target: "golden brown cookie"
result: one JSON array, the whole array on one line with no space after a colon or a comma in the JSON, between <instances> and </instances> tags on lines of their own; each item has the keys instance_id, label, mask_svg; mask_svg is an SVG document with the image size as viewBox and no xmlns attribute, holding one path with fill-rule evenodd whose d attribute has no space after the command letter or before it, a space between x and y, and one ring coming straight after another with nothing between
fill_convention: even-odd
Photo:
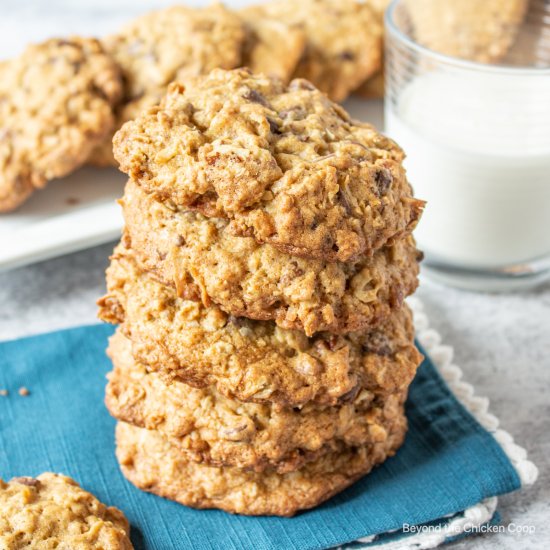
<instances>
[{"instance_id":1,"label":"golden brown cookie","mask_svg":"<svg viewBox=\"0 0 550 550\"><path fill-rule=\"evenodd\" d=\"M291 0L279 0L260 6L266 14L289 24L297 25L304 30L307 39L305 52L295 72L295 77L307 79L336 102L341 102L366 79L380 68L382 48L382 24L369 3L352 0L302 0L298 2Z\"/></svg>"},{"instance_id":2,"label":"golden brown cookie","mask_svg":"<svg viewBox=\"0 0 550 550\"><path fill-rule=\"evenodd\" d=\"M103 40L104 46L121 68L125 84L125 99L117 113L117 129L125 122L136 117L144 110L158 103L165 93L167 85L175 80L185 81L188 77L206 73L215 68L231 69L240 66L243 46L246 36L245 26L240 17L220 4L214 4L203 8L193 8L180 5L156 11L137 18L118 33ZM90 158L90 163L98 165L116 165L112 152L112 133Z\"/></svg>"},{"instance_id":3,"label":"golden brown cookie","mask_svg":"<svg viewBox=\"0 0 550 550\"><path fill-rule=\"evenodd\" d=\"M260 471L270 468L282 473L295 470L326 453L336 451L343 446L360 446L372 440L384 418L404 401L412 369L403 369L404 365L395 364L395 378L402 376L402 384L393 394L377 385L352 392L347 400L333 407L308 403L302 407L287 407L270 403L245 403L227 398L213 388L197 389L178 381L168 384L157 373L148 373L146 367L134 360L130 342L119 329L110 341L108 353L113 361L114 369L108 376L109 380L106 390L106 404L111 414L118 419L136 426L158 431L191 460L213 466L230 466Z\"/></svg>"},{"instance_id":4,"label":"golden brown cookie","mask_svg":"<svg viewBox=\"0 0 550 550\"><path fill-rule=\"evenodd\" d=\"M505 56L515 39L520 25L523 20L528 4L528 0L462 0L458 2L446 2L439 0L407 0L406 4L408 8L416 40L421 44L440 53L482 63L496 63Z\"/></svg>"},{"instance_id":5,"label":"golden brown cookie","mask_svg":"<svg viewBox=\"0 0 550 550\"><path fill-rule=\"evenodd\" d=\"M10 482L0 481L0 547L4 550L34 549L85 550L129 550L133 548L129 538L129 525L123 513L116 508L106 506L68 477L51 473L43 473L36 478L26 477L13 478Z\"/></svg>"},{"instance_id":6,"label":"golden brown cookie","mask_svg":"<svg viewBox=\"0 0 550 550\"><path fill-rule=\"evenodd\" d=\"M384 76L383 71L380 71L363 83L358 89L354 91L354 95L357 95L366 99L376 99L383 98L385 91Z\"/></svg>"},{"instance_id":7,"label":"golden brown cookie","mask_svg":"<svg viewBox=\"0 0 550 550\"><path fill-rule=\"evenodd\" d=\"M386 416L373 432L373 440L361 447L343 448L336 452L326 454L296 471L280 474L274 471L256 472L228 467L211 467L190 460L180 451L158 433L119 422L116 429L117 445L117 457L124 475L139 488L195 508L218 508L228 512L249 515L268 515L291 516L299 511L315 507L349 486L387 458L393 455L403 442L406 430L406 421L402 408L398 407Z\"/></svg>"},{"instance_id":8,"label":"golden brown cookie","mask_svg":"<svg viewBox=\"0 0 550 550\"><path fill-rule=\"evenodd\" d=\"M309 339L302 332L280 329L274 322L256 321L230 316L214 305L209 306L177 297L174 289L160 283L139 268L128 251L119 246L107 272L108 294L100 300L100 318L108 322L121 323L124 333L131 339L134 356L151 369L199 388L213 386L225 396L243 401L269 402L298 407L312 400L321 404L335 404L352 396L361 388L368 388L377 393L395 393L409 384L418 365L419 355L413 344L413 328L409 310L404 306L385 322L368 332L356 332L341 336L321 333Z\"/></svg>"},{"instance_id":9,"label":"golden brown cookie","mask_svg":"<svg viewBox=\"0 0 550 550\"><path fill-rule=\"evenodd\" d=\"M371 125L350 120L348 114L304 80L294 80L287 88L280 81L253 75L243 69L231 71L215 70L207 76L188 80L186 86L173 84L162 103L126 125L114 136L114 152L122 170L158 199L183 210L195 209L207 216L231 219L231 231L272 245L289 254L334 261L351 261L409 233L415 227L424 203L414 199L402 165L403 153L395 143L377 132Z\"/></svg>"},{"instance_id":10,"label":"golden brown cookie","mask_svg":"<svg viewBox=\"0 0 550 550\"><path fill-rule=\"evenodd\" d=\"M365 80L354 92L355 95L368 99L372 99L383 98L385 90L384 83L384 69L383 54L381 57L381 65L379 69ZM384 22L383 20L386 8L387 8L391 0L367 0L367 2L373 10L382 29L384 29Z\"/></svg>"},{"instance_id":11,"label":"golden brown cookie","mask_svg":"<svg viewBox=\"0 0 550 550\"><path fill-rule=\"evenodd\" d=\"M381 25L383 25L383 19L385 11L391 2L391 0L366 0L366 3L372 8L379 20Z\"/></svg>"},{"instance_id":12,"label":"golden brown cookie","mask_svg":"<svg viewBox=\"0 0 550 550\"><path fill-rule=\"evenodd\" d=\"M265 15L264 11L259 7L249 7L238 12L245 25L246 33L246 38L243 51L243 55L240 65L248 68L254 73L261 73L270 77L279 78L285 82L289 81L304 51L306 40L305 34L299 27L290 25Z\"/></svg>"},{"instance_id":13,"label":"golden brown cookie","mask_svg":"<svg viewBox=\"0 0 550 550\"><path fill-rule=\"evenodd\" d=\"M13 210L23 203L34 190L44 187L49 180L66 175L84 163L92 150L113 129L114 121L112 109L121 97L122 85L119 70L109 56L105 54L98 41L84 38L50 39L40 44L30 46L18 57L0 64L0 213Z\"/></svg>"},{"instance_id":14,"label":"golden brown cookie","mask_svg":"<svg viewBox=\"0 0 550 550\"><path fill-rule=\"evenodd\" d=\"M233 236L226 220L206 217L193 212L176 212L155 200L132 182L128 182L122 201L126 225L126 241L144 268L155 273L165 284L175 286L180 296L184 293L207 304L214 302L228 313L260 320L273 320L283 328L303 330L309 336L319 331L342 332L367 329L392 313L417 286L418 254L412 238L408 237L374 253L372 257L346 263L307 259L288 255L268 244L259 244L252 238Z\"/></svg>"}]
</instances>

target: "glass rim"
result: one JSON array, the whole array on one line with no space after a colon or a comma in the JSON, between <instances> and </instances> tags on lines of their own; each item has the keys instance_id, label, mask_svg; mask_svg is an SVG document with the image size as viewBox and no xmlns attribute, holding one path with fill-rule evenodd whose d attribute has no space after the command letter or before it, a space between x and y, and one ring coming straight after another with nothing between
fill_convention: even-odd
<instances>
[{"instance_id":1,"label":"glass rim","mask_svg":"<svg viewBox=\"0 0 550 550\"><path fill-rule=\"evenodd\" d=\"M398 5L405 0L392 0L384 15L384 23L386 32L392 35L398 40L409 48L424 56L445 64L472 71L503 74L512 74L526 76L533 76L550 75L550 67L519 66L488 64L463 59L438 52L420 44L408 36L398 28L394 20L394 13Z\"/></svg>"}]
</instances>

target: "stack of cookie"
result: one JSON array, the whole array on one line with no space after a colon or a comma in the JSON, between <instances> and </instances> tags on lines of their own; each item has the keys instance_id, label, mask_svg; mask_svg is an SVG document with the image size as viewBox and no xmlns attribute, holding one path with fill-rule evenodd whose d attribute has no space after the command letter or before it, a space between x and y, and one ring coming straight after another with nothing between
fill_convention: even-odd
<instances>
[{"instance_id":1,"label":"stack of cookie","mask_svg":"<svg viewBox=\"0 0 550 550\"><path fill-rule=\"evenodd\" d=\"M354 482L397 450L406 431L403 403L421 357L414 346L411 314L402 300L416 289L419 257L411 234L424 204L414 198L402 167L403 151L369 125L351 120L345 111L303 79L288 84L244 70L217 71L171 86L162 102L122 128L115 138L115 156L130 177L122 202L127 229L107 272L108 294L100 300L100 318L120 325L108 348L114 364L107 389L106 405L117 420L117 456L126 477L140 488L194 507L214 507L237 513L289 515L314 506Z\"/></svg>"}]
</instances>

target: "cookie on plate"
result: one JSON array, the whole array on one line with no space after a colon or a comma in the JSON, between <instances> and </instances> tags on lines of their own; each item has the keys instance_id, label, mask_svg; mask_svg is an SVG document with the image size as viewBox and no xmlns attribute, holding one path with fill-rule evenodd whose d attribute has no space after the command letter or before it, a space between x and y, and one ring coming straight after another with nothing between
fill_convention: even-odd
<instances>
[{"instance_id":1,"label":"cookie on plate","mask_svg":"<svg viewBox=\"0 0 550 550\"><path fill-rule=\"evenodd\" d=\"M116 429L117 457L124 475L138 488L195 508L218 508L228 512L249 515L268 515L291 516L300 510L313 508L346 488L387 458L393 455L403 442L406 430L406 420L402 407L397 406L379 425L370 442L361 447L344 448L324 455L295 471L281 474L274 471L256 472L228 467L212 467L189 460L185 454L158 433L119 422Z\"/></svg>"},{"instance_id":2,"label":"cookie on plate","mask_svg":"<svg viewBox=\"0 0 550 550\"><path fill-rule=\"evenodd\" d=\"M238 12L245 24L246 36L243 52L243 56L240 65L248 68L254 73L260 73L288 82L293 74L305 48L306 40L305 34L299 27L290 25L265 15L262 9L258 7L248 7Z\"/></svg>"},{"instance_id":3,"label":"cookie on plate","mask_svg":"<svg viewBox=\"0 0 550 550\"><path fill-rule=\"evenodd\" d=\"M438 0L406 0L416 40L423 45L440 53L482 63L492 63L500 61L507 53L516 38L519 27L525 15L528 4L528 0L485 0L481 3L477 0L462 0L458 2L445 2Z\"/></svg>"},{"instance_id":4,"label":"cookie on plate","mask_svg":"<svg viewBox=\"0 0 550 550\"><path fill-rule=\"evenodd\" d=\"M206 306L199 302L178 298L174 289L158 282L152 275L142 271L128 252L119 246L107 271L108 294L99 301L101 318L107 322L122 323L123 332L131 339L134 356L152 370L158 371L168 378L175 378L199 388L213 386L225 396L243 401L270 402L288 406L300 406L310 401L332 405L349 398L361 388L369 388L377 393L394 393L409 384L417 367L419 355L413 343L413 328L409 310L404 306L383 323L368 332L356 332L340 336L322 333L310 338L300 331L283 330L272 322L250 320L229 315L214 305Z\"/></svg>"},{"instance_id":5,"label":"cookie on plate","mask_svg":"<svg viewBox=\"0 0 550 550\"><path fill-rule=\"evenodd\" d=\"M380 71L363 83L358 89L354 91L354 95L362 97L366 99L378 99L384 97L385 89L384 76L383 71Z\"/></svg>"},{"instance_id":6,"label":"cookie on plate","mask_svg":"<svg viewBox=\"0 0 550 550\"><path fill-rule=\"evenodd\" d=\"M384 79L383 54L381 60L381 68L372 75L367 78L354 92L354 94L367 99L372 99L383 98L385 90ZM384 28L384 13L391 0L367 0L367 2L373 10L383 30Z\"/></svg>"},{"instance_id":7,"label":"cookie on plate","mask_svg":"<svg viewBox=\"0 0 550 550\"><path fill-rule=\"evenodd\" d=\"M164 283L175 287L179 295L202 300L205 304L216 303L228 313L260 320L273 320L282 328L303 330L309 336L319 331L343 332L365 329L375 324L401 306L404 298L416 289L419 254L410 236L355 262L331 262L290 256L268 244L259 244L252 237L235 237L229 229L227 220L207 217L191 212L176 212L155 200L134 183L129 181L122 202L127 232L124 240L143 268L154 273Z\"/></svg>"},{"instance_id":8,"label":"cookie on plate","mask_svg":"<svg viewBox=\"0 0 550 550\"><path fill-rule=\"evenodd\" d=\"M151 373L132 357L130 342L119 329L109 342L108 354L113 361L114 369L108 376L109 382L106 389L106 404L111 414L119 420L141 427L158 431L191 460L215 466L230 466L260 471L270 468L282 473L295 470L323 455L345 446L360 446L372 440L378 432L383 419L403 403L413 368L405 370L404 365L394 364L395 378L402 377L402 383L391 393L377 385L359 389L337 406L310 404L297 408L268 403L245 403L226 398L213 388L197 389L178 381L168 384L157 373Z\"/></svg>"},{"instance_id":9,"label":"cookie on plate","mask_svg":"<svg viewBox=\"0 0 550 550\"><path fill-rule=\"evenodd\" d=\"M281 82L240 69L232 71L214 70L207 76L189 79L185 85L173 84L161 104L123 126L114 139L114 152L122 170L156 198L178 209L200 211L203 215L231 219L231 231L272 245L289 254L332 261L351 261L411 232L419 219L424 202L414 199L402 165L403 153L394 142L378 133L371 125L351 120L346 112L305 80L293 80L288 87Z\"/></svg>"},{"instance_id":10,"label":"cookie on plate","mask_svg":"<svg viewBox=\"0 0 550 550\"><path fill-rule=\"evenodd\" d=\"M304 0L297 2L290 0L278 0L261 6L266 14L289 24L297 25L304 30L307 39L305 51L295 72L295 77L307 79L336 102L342 101L367 78L381 67L382 41L382 27L380 19L369 3L352 0Z\"/></svg>"},{"instance_id":11,"label":"cookie on plate","mask_svg":"<svg viewBox=\"0 0 550 550\"><path fill-rule=\"evenodd\" d=\"M56 548L62 550L131 550L133 546L129 538L129 524L123 513L115 507L107 507L86 491L70 478L59 474L44 473L36 477L18 477L6 482L0 480L0 548L14 550L33 548L37 549Z\"/></svg>"},{"instance_id":12,"label":"cookie on plate","mask_svg":"<svg viewBox=\"0 0 550 550\"><path fill-rule=\"evenodd\" d=\"M245 26L240 17L220 4L213 4L203 8L193 8L180 5L156 11L137 18L128 24L119 32L103 40L104 46L121 68L125 84L125 97L117 115L117 127L139 115L142 111L158 103L165 93L167 85L176 79L184 80L190 76L207 73L214 68L230 69L240 66L243 46L246 36ZM98 165L116 165L112 153L112 133L93 154L88 162Z\"/></svg>"},{"instance_id":13,"label":"cookie on plate","mask_svg":"<svg viewBox=\"0 0 550 550\"><path fill-rule=\"evenodd\" d=\"M391 2L391 0L366 0L366 2L373 10L380 21L383 26L383 18L385 11Z\"/></svg>"},{"instance_id":14,"label":"cookie on plate","mask_svg":"<svg viewBox=\"0 0 550 550\"><path fill-rule=\"evenodd\" d=\"M119 69L95 39L76 38L50 39L40 44L29 46L19 57L0 63L0 213L13 210L23 203L34 190L44 187L49 180L67 175L86 161L92 149L112 131L114 123L113 106L121 99L122 85Z\"/></svg>"}]
</instances>

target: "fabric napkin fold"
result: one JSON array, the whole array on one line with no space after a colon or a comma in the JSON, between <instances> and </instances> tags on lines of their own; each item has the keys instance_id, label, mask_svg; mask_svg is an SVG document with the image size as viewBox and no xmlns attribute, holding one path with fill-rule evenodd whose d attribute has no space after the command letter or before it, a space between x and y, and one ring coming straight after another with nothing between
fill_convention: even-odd
<instances>
[{"instance_id":1,"label":"fabric napkin fold","mask_svg":"<svg viewBox=\"0 0 550 550\"><path fill-rule=\"evenodd\" d=\"M111 367L104 350L113 327L97 325L66 330L0 344L0 389L7 389L9 394L0 398L0 475L3 479L52 471L69 475L104 502L118 507L124 511L132 525L132 539L137 549L240 549L315 550L352 543L353 547L373 546L393 548L429 548L470 531L472 526L496 522L496 496L516 490L535 481L538 471L508 434L498 429L498 420L487 412L488 402L475 396L471 387L461 381L460 369L452 364L452 349L441 345L438 334L429 328L418 300L413 300L419 344L426 357L411 387L407 407L409 431L404 445L397 454L356 484L320 507L291 518L233 516L217 510L197 511L137 490L121 476L114 454L114 422L103 405L105 376ZM31 392L26 397L18 394L22 386Z\"/></svg>"}]
</instances>

